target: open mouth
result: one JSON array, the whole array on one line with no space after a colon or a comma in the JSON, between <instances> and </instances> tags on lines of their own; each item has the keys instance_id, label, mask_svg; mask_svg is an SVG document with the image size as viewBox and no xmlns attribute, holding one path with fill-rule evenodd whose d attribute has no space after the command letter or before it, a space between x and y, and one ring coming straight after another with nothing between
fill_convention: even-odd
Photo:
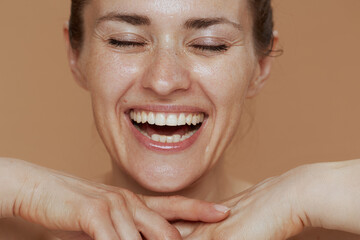
<instances>
[{"instance_id":1,"label":"open mouth","mask_svg":"<svg viewBox=\"0 0 360 240\"><path fill-rule=\"evenodd\" d=\"M165 144L174 144L183 142L192 137L201 127L204 121L205 117L205 113L158 113L136 110L130 110L129 115L132 123L137 130L143 135L149 139L153 141Z\"/></svg>"}]
</instances>

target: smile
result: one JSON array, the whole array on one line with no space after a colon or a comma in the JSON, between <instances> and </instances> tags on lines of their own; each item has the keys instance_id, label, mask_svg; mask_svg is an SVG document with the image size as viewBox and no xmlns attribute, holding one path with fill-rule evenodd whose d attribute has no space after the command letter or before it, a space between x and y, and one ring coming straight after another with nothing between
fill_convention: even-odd
<instances>
[{"instance_id":1,"label":"smile","mask_svg":"<svg viewBox=\"0 0 360 240\"><path fill-rule=\"evenodd\" d=\"M154 150L182 150L192 145L199 135L206 117L205 113L199 112L180 112L174 113L160 112L156 112L137 109L132 109L128 114L137 138L148 147Z\"/></svg>"}]
</instances>

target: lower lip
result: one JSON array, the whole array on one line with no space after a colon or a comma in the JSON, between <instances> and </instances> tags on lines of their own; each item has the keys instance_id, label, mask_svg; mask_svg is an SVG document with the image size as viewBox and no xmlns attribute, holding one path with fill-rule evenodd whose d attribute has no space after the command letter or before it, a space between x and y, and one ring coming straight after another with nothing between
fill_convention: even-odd
<instances>
[{"instance_id":1,"label":"lower lip","mask_svg":"<svg viewBox=\"0 0 360 240\"><path fill-rule=\"evenodd\" d=\"M183 141L176 143L165 143L157 142L145 136L137 130L130 120L131 119L127 116L126 118L131 130L135 136L137 140L141 143L147 148L153 151L164 152L177 152L182 151L188 148L193 145L198 138L201 133L203 128L205 125L206 120L202 123L201 127L189 138Z\"/></svg>"}]
</instances>

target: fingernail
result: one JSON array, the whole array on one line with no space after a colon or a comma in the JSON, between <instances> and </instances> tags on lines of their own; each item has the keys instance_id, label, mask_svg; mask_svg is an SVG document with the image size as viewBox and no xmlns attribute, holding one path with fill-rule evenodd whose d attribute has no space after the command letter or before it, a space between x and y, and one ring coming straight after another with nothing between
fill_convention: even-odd
<instances>
[{"instance_id":1,"label":"fingernail","mask_svg":"<svg viewBox=\"0 0 360 240\"><path fill-rule=\"evenodd\" d=\"M215 210L217 211L225 214L231 210L231 209L225 206L221 205L214 205Z\"/></svg>"}]
</instances>

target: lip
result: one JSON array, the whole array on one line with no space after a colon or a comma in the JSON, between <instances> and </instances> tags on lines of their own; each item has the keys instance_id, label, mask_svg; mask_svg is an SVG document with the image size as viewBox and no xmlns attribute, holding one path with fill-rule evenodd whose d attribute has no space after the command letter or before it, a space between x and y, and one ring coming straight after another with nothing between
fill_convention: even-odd
<instances>
[{"instance_id":1,"label":"lip","mask_svg":"<svg viewBox=\"0 0 360 240\"><path fill-rule=\"evenodd\" d=\"M204 110L196 107L188 106L171 106L151 105L146 106L134 106L128 109L125 113L125 117L128 125L137 140L147 148L147 149L158 152L174 153L182 151L192 146L196 141L200 135L204 127L206 126L207 118L205 118L200 128L189 138L181 142L175 143L163 143L155 141L145 136L137 130L131 121L129 114L130 110L134 109L148 111L156 112L173 113L189 113L200 112L205 113Z\"/></svg>"},{"instance_id":2,"label":"lip","mask_svg":"<svg viewBox=\"0 0 360 240\"><path fill-rule=\"evenodd\" d=\"M132 109L148 111L155 112L176 113L194 113L196 112L206 113L203 109L196 107L190 106L170 105L148 105L144 106L133 106L125 111L125 113L129 113Z\"/></svg>"}]
</instances>

